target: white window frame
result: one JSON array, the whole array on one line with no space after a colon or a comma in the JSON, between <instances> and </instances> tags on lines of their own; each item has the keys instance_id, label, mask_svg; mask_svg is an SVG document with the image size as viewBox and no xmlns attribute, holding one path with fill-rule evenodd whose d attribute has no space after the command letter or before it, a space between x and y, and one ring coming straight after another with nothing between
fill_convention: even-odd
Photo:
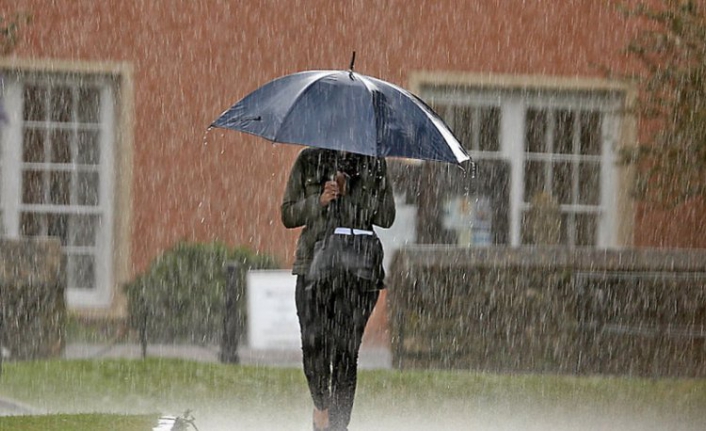
<instances>
[{"instance_id":1,"label":"white window frame","mask_svg":"<svg viewBox=\"0 0 706 431\"><path fill-rule=\"evenodd\" d=\"M410 76L410 89L431 104L439 103L457 105L469 105L475 107L493 106L501 108L500 129L500 148L498 152L481 152L470 150L469 153L474 160L503 159L510 163L509 245L516 247L522 245L522 215L528 206L524 194L524 165L527 155L525 151L525 114L529 108L591 109L602 112L602 145L600 159L601 171L599 180L601 189L596 248L616 248L628 245L632 242L632 225L625 219L631 219L631 206L627 203L626 184L617 159L616 149L627 134L624 128L633 126L629 121L625 121L625 112L630 100L634 97L634 89L621 83L597 79L582 80L528 76L503 76L426 72L416 72Z\"/></svg>"},{"instance_id":2,"label":"white window frame","mask_svg":"<svg viewBox=\"0 0 706 431\"><path fill-rule=\"evenodd\" d=\"M560 204L562 211L566 210L575 213L589 212L597 215L598 219L596 247L603 248L613 248L618 246L615 233L615 222L618 217L616 205L612 205L616 199L616 191L613 186L616 167L618 163L614 149L618 132L618 120L616 116L620 109L620 103L617 95L578 95L566 94L559 97L555 94L548 97L539 95L527 97L522 103L523 109L520 122L523 133L525 129L525 115L528 109L561 109L574 111L585 110L601 113L601 154L596 156L580 156L587 160L591 159L600 163L600 193L598 205ZM523 165L527 160L538 160L552 162L559 160L570 161L575 161L579 157L575 155L561 155L554 152L550 153L527 153L523 147L514 151L512 158L521 155ZM522 191L522 200L517 206L516 222L521 223L523 212L529 209L529 198L525 196L523 186ZM569 234L569 245L574 247L575 234ZM524 169L518 173L524 186Z\"/></svg>"},{"instance_id":3,"label":"white window frame","mask_svg":"<svg viewBox=\"0 0 706 431\"><path fill-rule=\"evenodd\" d=\"M2 194L1 194L5 233L10 238L20 238L20 214L24 211L60 211L78 214L98 214L101 227L97 230L94 252L96 285L91 289L67 288L67 300L70 306L103 308L111 305L113 297L114 276L113 243L114 224L113 220L115 193L115 156L114 152L116 135L115 131L117 119L115 110L117 90L114 79L110 76L98 73L63 71L58 72L39 70L16 70L4 73L5 84L4 105L10 121L2 127L3 152L0 156L2 160ZM22 143L23 123L23 102L22 98L23 84L28 81L49 83L53 85L60 83L68 84L73 88L80 87L84 82L101 87L100 108L102 114L101 119L99 175L99 204L92 208L66 206L22 204L22 147L16 143Z\"/></svg>"}]
</instances>

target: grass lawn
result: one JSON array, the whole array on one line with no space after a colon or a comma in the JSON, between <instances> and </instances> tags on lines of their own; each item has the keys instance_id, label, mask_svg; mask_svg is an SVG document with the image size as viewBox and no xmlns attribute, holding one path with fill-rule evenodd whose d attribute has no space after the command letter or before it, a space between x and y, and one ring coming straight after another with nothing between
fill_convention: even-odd
<instances>
[{"instance_id":1,"label":"grass lawn","mask_svg":"<svg viewBox=\"0 0 706 431\"><path fill-rule=\"evenodd\" d=\"M0 430L46 431L74 431L97 430L125 431L150 430L155 425L158 415L130 415L108 414L77 414L73 415L63 414L55 415L0 417Z\"/></svg>"},{"instance_id":2,"label":"grass lawn","mask_svg":"<svg viewBox=\"0 0 706 431\"><path fill-rule=\"evenodd\" d=\"M159 414L179 415L191 409L200 431L284 429L310 431L311 404L301 369L241 366L152 358L146 360L66 360L5 363L0 381L0 395L29 405L50 416L0 418L0 431L85 429L150 430ZM702 430L706 419L706 380L664 380L526 375L498 375L467 372L364 370L359 373L358 394L351 424L351 431L403 430L407 431L462 430ZM125 421L123 428L98 425L101 420ZM71 428L68 421L86 421Z\"/></svg>"}]
</instances>

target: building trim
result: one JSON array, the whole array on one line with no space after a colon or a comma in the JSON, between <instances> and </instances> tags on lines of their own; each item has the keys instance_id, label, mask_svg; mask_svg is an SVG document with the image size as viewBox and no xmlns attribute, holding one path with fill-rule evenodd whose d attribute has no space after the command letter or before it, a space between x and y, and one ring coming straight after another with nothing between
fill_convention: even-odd
<instances>
[{"instance_id":1,"label":"building trim","mask_svg":"<svg viewBox=\"0 0 706 431\"><path fill-rule=\"evenodd\" d=\"M542 75L523 75L487 74L456 72L446 72L412 71L409 76L409 85L413 92L419 91L425 84L444 85L463 85L481 89L497 88L505 90L512 89L543 89L555 91L568 90L572 91L583 90L620 92L625 94L636 92L635 85L627 82L598 78L574 76L574 77Z\"/></svg>"}]
</instances>

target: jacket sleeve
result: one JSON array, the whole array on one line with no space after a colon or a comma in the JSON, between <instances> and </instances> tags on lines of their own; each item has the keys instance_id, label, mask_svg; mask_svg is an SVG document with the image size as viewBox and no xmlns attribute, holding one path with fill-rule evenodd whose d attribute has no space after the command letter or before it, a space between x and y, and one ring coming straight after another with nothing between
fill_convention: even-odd
<instances>
[{"instance_id":1,"label":"jacket sleeve","mask_svg":"<svg viewBox=\"0 0 706 431\"><path fill-rule=\"evenodd\" d=\"M304 173L302 157L300 156L296 160L289 177L285 190L281 207L281 218L283 225L287 228L295 228L303 226L321 217L325 210L320 204L319 199L319 195L315 194L307 197L304 181Z\"/></svg>"},{"instance_id":2,"label":"jacket sleeve","mask_svg":"<svg viewBox=\"0 0 706 431\"><path fill-rule=\"evenodd\" d=\"M394 222L396 215L396 210L392 185L387 172L386 163L383 158L380 165L383 178L381 182L382 189L378 195L378 208L373 217L373 224L385 228L389 228Z\"/></svg>"}]
</instances>

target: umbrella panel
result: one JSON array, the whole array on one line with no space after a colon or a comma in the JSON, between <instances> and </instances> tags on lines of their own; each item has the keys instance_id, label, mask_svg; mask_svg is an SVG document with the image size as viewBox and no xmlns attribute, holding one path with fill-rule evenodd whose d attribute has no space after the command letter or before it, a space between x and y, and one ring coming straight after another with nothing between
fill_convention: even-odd
<instances>
[{"instance_id":1,"label":"umbrella panel","mask_svg":"<svg viewBox=\"0 0 706 431\"><path fill-rule=\"evenodd\" d=\"M403 89L385 81L351 72L339 71L311 71L293 74L274 80L251 93L219 117L211 126L233 129L260 136L275 142L290 143L339 150L380 157L398 157L459 163L470 158L441 118L420 99Z\"/></svg>"}]
</instances>

